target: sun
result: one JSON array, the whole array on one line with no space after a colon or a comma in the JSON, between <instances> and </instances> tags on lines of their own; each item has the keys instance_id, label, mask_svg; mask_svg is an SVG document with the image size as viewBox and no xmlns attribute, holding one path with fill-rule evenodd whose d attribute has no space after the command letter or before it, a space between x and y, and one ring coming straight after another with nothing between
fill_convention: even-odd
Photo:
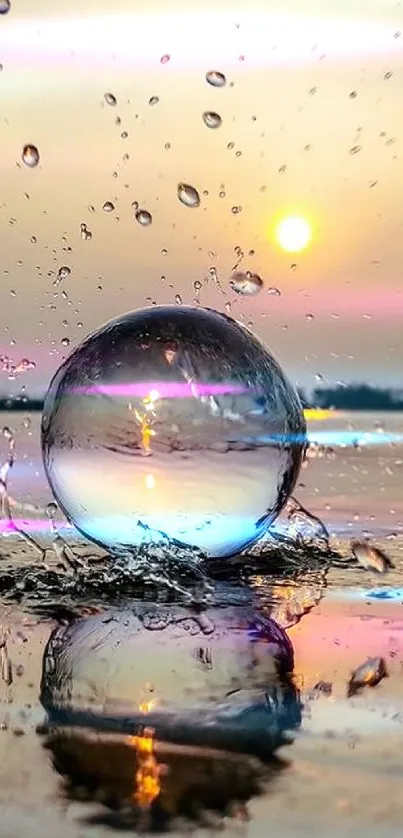
<instances>
[{"instance_id":1,"label":"sun","mask_svg":"<svg viewBox=\"0 0 403 838\"><path fill-rule=\"evenodd\" d=\"M280 221L276 229L276 237L277 241L283 250L292 253L300 252L306 248L312 239L312 229L310 224L304 217L296 216L289 216Z\"/></svg>"}]
</instances>

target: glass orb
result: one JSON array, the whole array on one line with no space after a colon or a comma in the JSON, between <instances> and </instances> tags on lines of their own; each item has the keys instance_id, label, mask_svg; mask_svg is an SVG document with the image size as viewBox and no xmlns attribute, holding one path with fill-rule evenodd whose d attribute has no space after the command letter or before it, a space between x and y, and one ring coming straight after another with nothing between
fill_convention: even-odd
<instances>
[{"instance_id":1,"label":"glass orb","mask_svg":"<svg viewBox=\"0 0 403 838\"><path fill-rule=\"evenodd\" d=\"M156 543L165 537L201 550L209 557L230 557L258 540L283 507L296 482L305 446L305 424L299 398L272 355L246 327L221 313L202 308L167 306L157 306L131 312L104 325L74 350L55 375L47 392L42 419L42 447L45 470L53 493L66 517L84 536L111 551L133 550L145 543Z\"/></svg>"}]
</instances>

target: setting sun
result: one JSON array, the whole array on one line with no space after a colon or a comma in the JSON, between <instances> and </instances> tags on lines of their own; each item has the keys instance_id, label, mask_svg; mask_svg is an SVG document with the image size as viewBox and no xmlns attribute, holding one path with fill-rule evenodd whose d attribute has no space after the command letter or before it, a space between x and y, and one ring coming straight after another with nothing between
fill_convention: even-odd
<instances>
[{"instance_id":1,"label":"setting sun","mask_svg":"<svg viewBox=\"0 0 403 838\"><path fill-rule=\"evenodd\" d=\"M296 216L291 216L283 219L278 225L276 229L276 238L283 250L293 253L299 252L305 249L312 239L312 229L310 224L305 218Z\"/></svg>"}]
</instances>

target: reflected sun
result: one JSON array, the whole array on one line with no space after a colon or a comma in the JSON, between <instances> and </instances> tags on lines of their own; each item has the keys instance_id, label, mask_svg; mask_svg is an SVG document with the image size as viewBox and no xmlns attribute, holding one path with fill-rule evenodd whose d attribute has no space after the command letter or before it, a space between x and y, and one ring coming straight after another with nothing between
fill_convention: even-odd
<instances>
[{"instance_id":1,"label":"reflected sun","mask_svg":"<svg viewBox=\"0 0 403 838\"><path fill-rule=\"evenodd\" d=\"M276 240L283 250L292 253L296 253L305 249L311 241L312 237L312 229L310 224L304 217L294 216L289 216L280 221L276 229Z\"/></svg>"}]
</instances>

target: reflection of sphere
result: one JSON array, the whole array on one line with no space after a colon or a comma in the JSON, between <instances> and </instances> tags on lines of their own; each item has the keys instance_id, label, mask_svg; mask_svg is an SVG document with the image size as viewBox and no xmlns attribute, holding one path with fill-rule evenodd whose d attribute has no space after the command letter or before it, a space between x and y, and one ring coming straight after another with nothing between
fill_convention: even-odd
<instances>
[{"instance_id":1,"label":"reflection of sphere","mask_svg":"<svg viewBox=\"0 0 403 838\"><path fill-rule=\"evenodd\" d=\"M217 557L231 555L257 540L281 509L295 484L304 447L305 425L298 397L272 356L246 328L220 313L186 307L153 307L125 315L101 328L74 351L53 378L46 398L42 424L42 443L45 469L54 494L66 516L85 536L109 549L134 548L145 541L156 542L164 535Z\"/></svg>"},{"instance_id":2,"label":"reflection of sphere","mask_svg":"<svg viewBox=\"0 0 403 838\"><path fill-rule=\"evenodd\" d=\"M51 636L44 654L41 699L52 721L61 724L86 726L109 731L132 733L145 724L153 728L157 739L191 746L202 745L267 755L280 743L284 730L294 727L299 719L294 692L291 697L279 683L279 675L292 671L293 661L292 646L285 632L272 620L258 616L250 606L214 608L201 612L181 606L153 606L138 602L132 610L110 611L57 628Z\"/></svg>"}]
</instances>

